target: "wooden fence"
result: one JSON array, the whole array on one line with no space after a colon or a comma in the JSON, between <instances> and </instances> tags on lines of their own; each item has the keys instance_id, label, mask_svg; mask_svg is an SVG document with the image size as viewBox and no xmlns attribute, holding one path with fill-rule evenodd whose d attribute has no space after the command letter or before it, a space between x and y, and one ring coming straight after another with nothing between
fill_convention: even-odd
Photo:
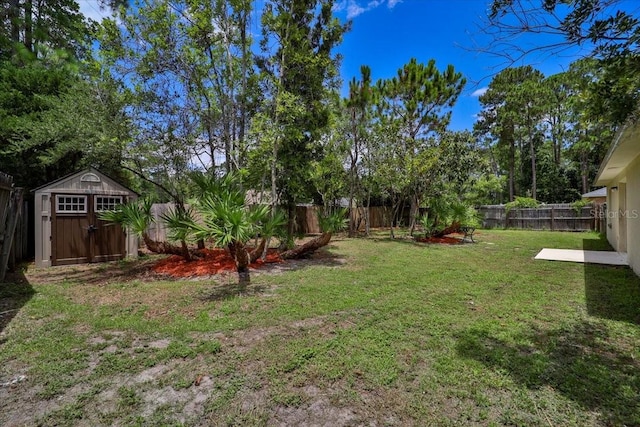
<instances>
[{"instance_id":1,"label":"wooden fence","mask_svg":"<svg viewBox=\"0 0 640 427\"><path fill-rule=\"evenodd\" d=\"M591 204L580 208L575 208L569 204L555 204L551 205L544 205L537 208L514 208L507 212L505 205L493 205L479 206L478 211L482 220L482 228L507 228L537 230L568 231L588 231L593 230L604 231L601 220L596 218L603 207Z\"/></svg>"},{"instance_id":2,"label":"wooden fence","mask_svg":"<svg viewBox=\"0 0 640 427\"><path fill-rule=\"evenodd\" d=\"M25 202L23 200L23 189L13 187L13 177L0 172L0 281L4 280L8 268L13 269L16 262L24 259L28 251L28 222L22 212L27 210Z\"/></svg>"}]
</instances>

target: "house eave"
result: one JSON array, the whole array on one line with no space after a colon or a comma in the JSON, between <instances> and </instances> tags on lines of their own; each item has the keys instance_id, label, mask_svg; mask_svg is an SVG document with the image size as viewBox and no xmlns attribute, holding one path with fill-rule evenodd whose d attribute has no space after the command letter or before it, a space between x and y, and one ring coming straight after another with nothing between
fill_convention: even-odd
<instances>
[{"instance_id":1,"label":"house eave","mask_svg":"<svg viewBox=\"0 0 640 427\"><path fill-rule=\"evenodd\" d=\"M595 180L594 185L599 186L607 186L630 164L640 155L640 122L634 117L618 132L605 157L601 164Z\"/></svg>"}]
</instances>

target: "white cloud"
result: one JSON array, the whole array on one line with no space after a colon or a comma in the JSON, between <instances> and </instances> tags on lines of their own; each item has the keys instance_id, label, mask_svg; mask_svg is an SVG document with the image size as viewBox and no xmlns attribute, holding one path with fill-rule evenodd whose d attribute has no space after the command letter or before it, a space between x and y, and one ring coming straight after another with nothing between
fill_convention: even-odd
<instances>
[{"instance_id":1,"label":"white cloud","mask_svg":"<svg viewBox=\"0 0 640 427\"><path fill-rule=\"evenodd\" d=\"M366 12L376 8L382 5L386 4L389 9L393 8L399 3L403 0L370 0L365 6L361 6L359 2L362 0L342 0L334 5L334 11L339 12L345 10L347 11L347 19L351 19L356 17Z\"/></svg>"},{"instance_id":2,"label":"white cloud","mask_svg":"<svg viewBox=\"0 0 640 427\"><path fill-rule=\"evenodd\" d=\"M335 3L333 7L333 12L340 12L346 9L347 1L348 0L342 0L340 1Z\"/></svg>"},{"instance_id":3,"label":"white cloud","mask_svg":"<svg viewBox=\"0 0 640 427\"><path fill-rule=\"evenodd\" d=\"M474 91L471 95L473 97L479 97L483 95L487 92L488 88L489 87L483 87Z\"/></svg>"},{"instance_id":4,"label":"white cloud","mask_svg":"<svg viewBox=\"0 0 640 427\"><path fill-rule=\"evenodd\" d=\"M105 18L112 17L111 11L108 9L101 9L100 5L98 0L79 0L80 13L86 17L95 21L100 22Z\"/></svg>"},{"instance_id":5,"label":"white cloud","mask_svg":"<svg viewBox=\"0 0 640 427\"><path fill-rule=\"evenodd\" d=\"M350 2L347 7L347 19L351 19L367 11L369 9L366 9L360 6L354 1L350 1Z\"/></svg>"}]
</instances>

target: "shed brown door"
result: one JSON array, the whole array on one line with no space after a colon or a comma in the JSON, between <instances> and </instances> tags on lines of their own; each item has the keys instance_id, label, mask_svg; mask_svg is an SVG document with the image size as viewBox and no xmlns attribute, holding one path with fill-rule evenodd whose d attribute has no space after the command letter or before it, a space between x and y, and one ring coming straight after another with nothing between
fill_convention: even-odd
<instances>
[{"instance_id":1,"label":"shed brown door","mask_svg":"<svg viewBox=\"0 0 640 427\"><path fill-rule=\"evenodd\" d=\"M120 226L104 222L97 219L97 214L100 210L111 209L123 201L121 196L113 197L108 196L74 195L57 194L52 197L52 234L51 238L52 252L52 265L58 265L108 261L122 259L125 255L125 234Z\"/></svg>"}]
</instances>

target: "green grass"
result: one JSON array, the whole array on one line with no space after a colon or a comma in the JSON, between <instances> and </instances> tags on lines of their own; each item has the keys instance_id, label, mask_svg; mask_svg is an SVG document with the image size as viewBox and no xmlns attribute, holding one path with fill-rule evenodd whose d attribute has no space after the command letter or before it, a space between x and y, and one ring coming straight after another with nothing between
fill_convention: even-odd
<instances>
[{"instance_id":1,"label":"green grass","mask_svg":"<svg viewBox=\"0 0 640 427\"><path fill-rule=\"evenodd\" d=\"M19 303L19 309L0 335L0 379L4 382L23 372L29 379L12 390L15 396L0 413L0 425L25 410L21 400L49 404L44 412L34 411L33 420L42 424L141 425L249 425L294 424L369 425L640 425L640 279L626 268L533 260L540 248L607 249L607 244L595 234L510 231L479 231L477 245L427 245L381 237L365 240L343 239L330 243L329 255L279 274L253 274L251 286L243 294L224 281L115 281L37 280L4 288L2 298Z\"/></svg>"}]
</instances>

